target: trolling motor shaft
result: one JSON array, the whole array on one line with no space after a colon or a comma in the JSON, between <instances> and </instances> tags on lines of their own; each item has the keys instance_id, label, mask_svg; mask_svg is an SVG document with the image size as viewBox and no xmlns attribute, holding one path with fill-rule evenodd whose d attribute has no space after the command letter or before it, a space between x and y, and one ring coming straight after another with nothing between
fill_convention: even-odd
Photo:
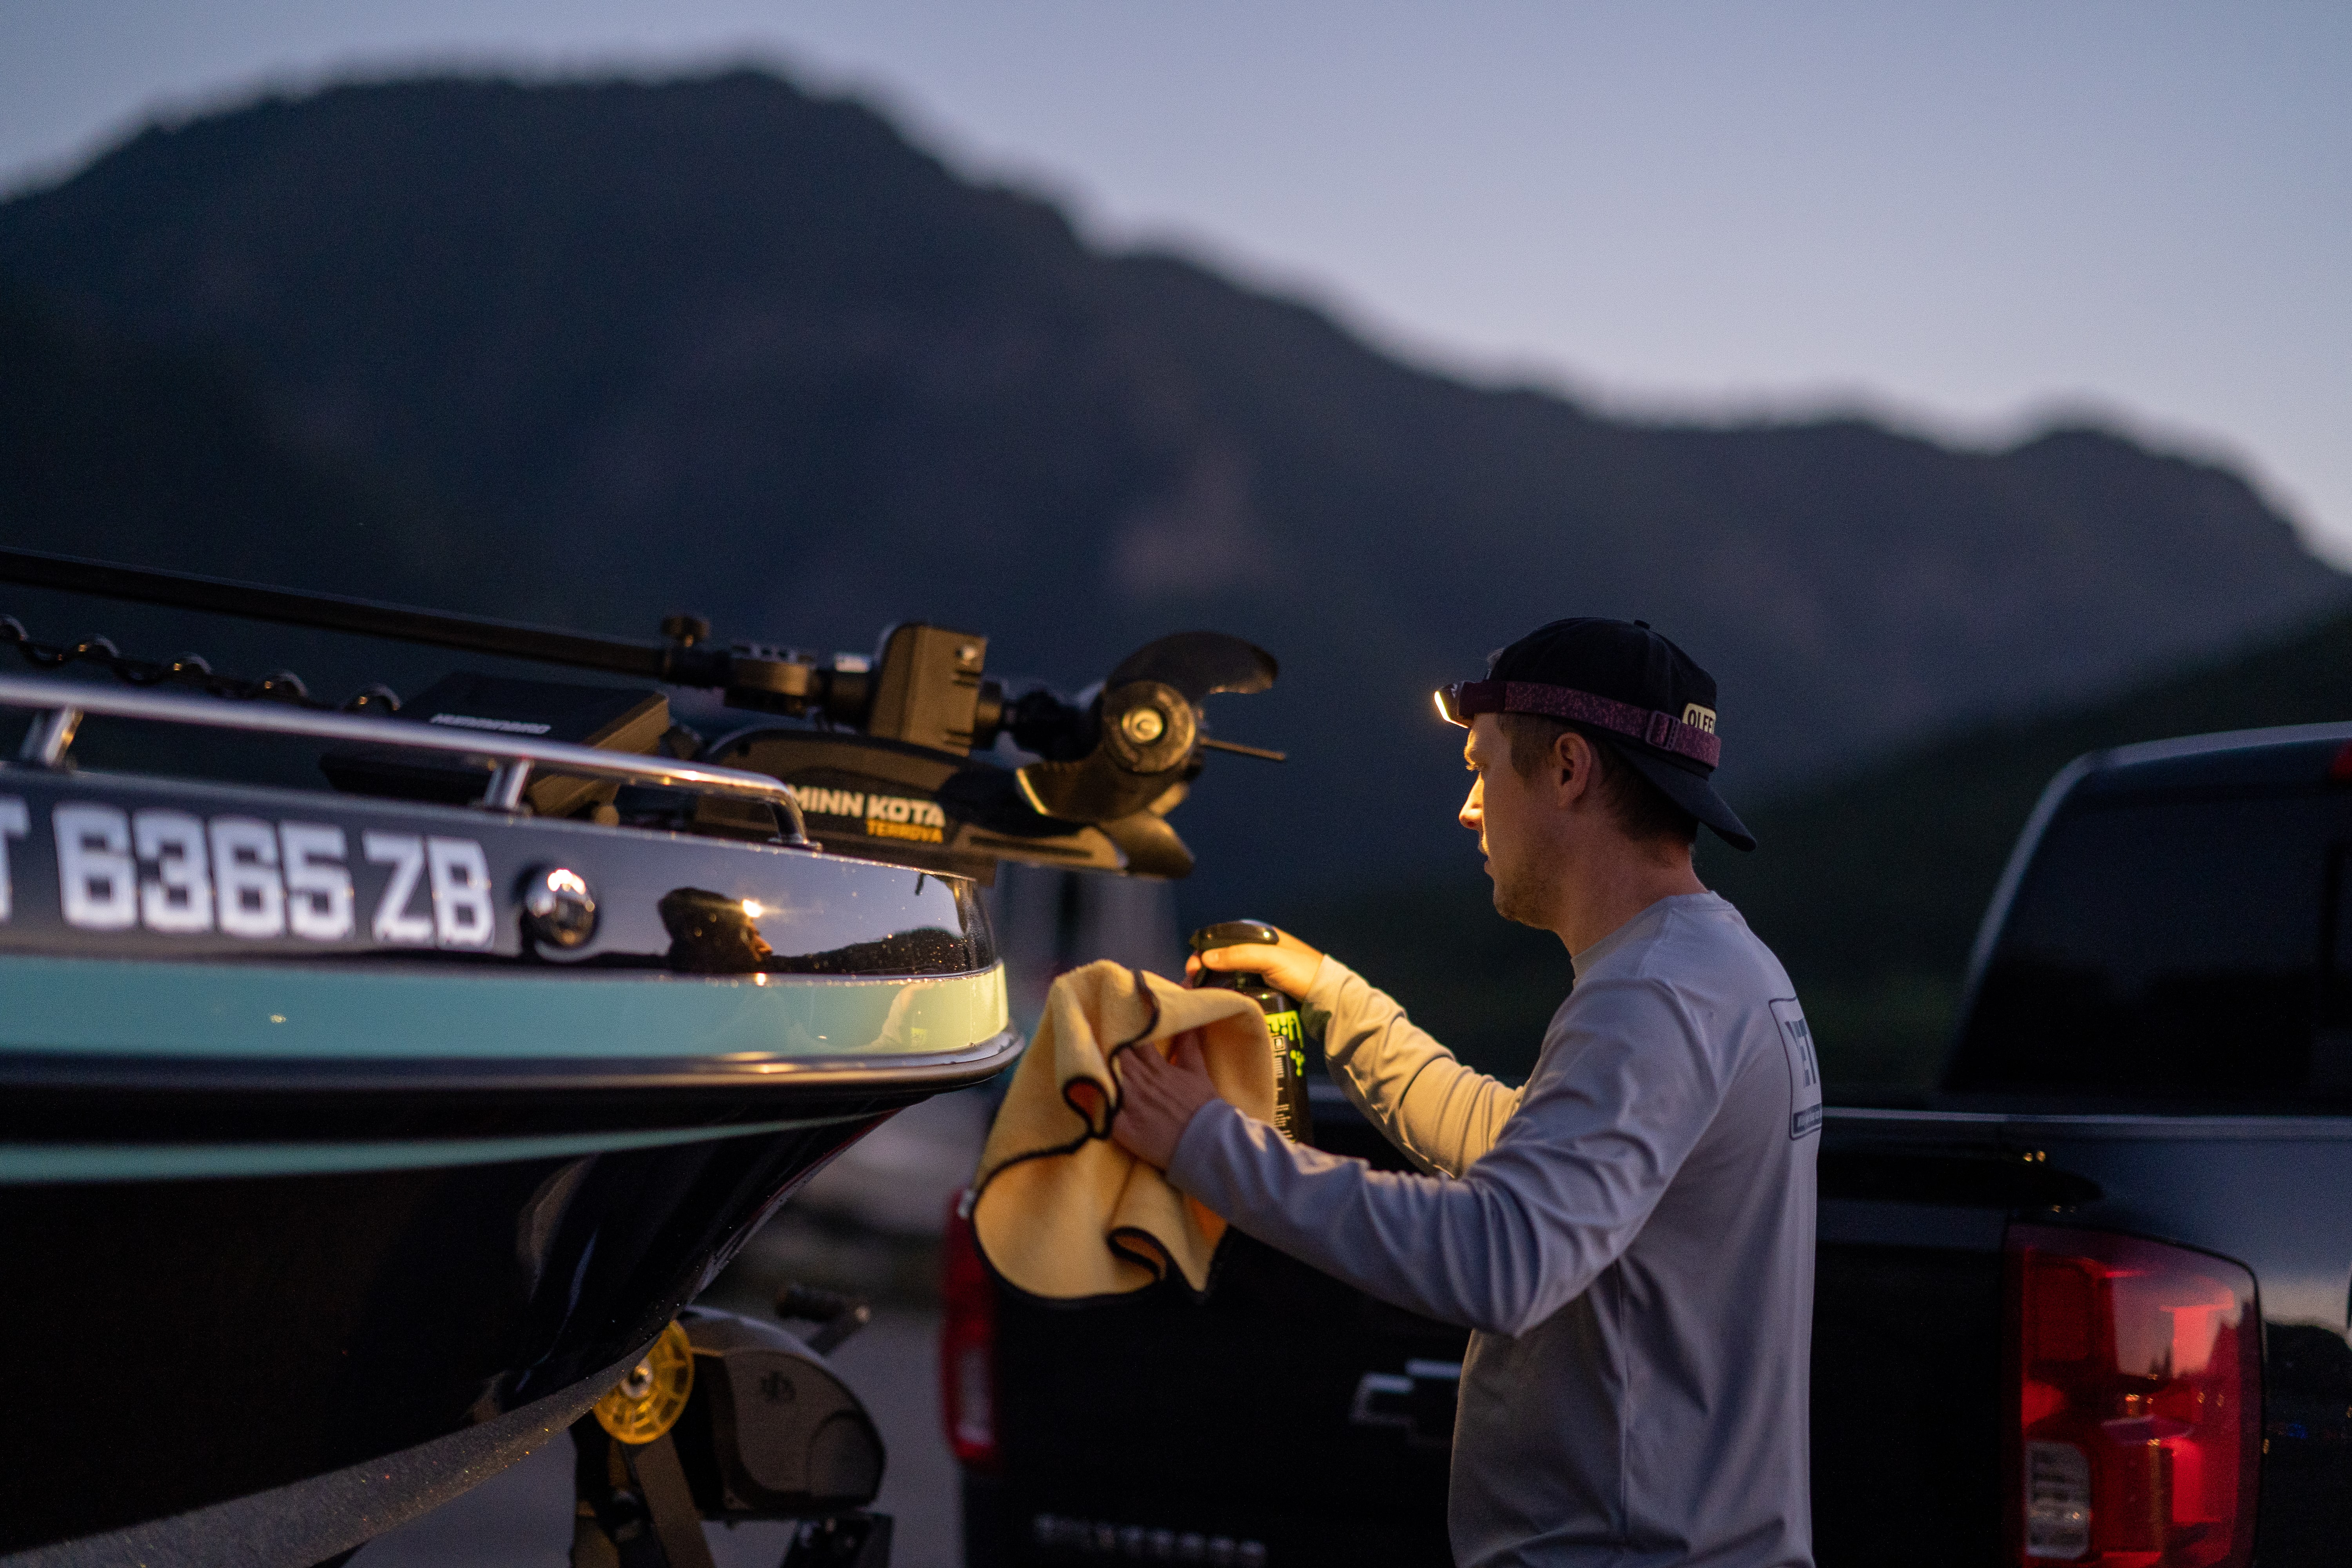
<instances>
[{"instance_id":1,"label":"trolling motor shaft","mask_svg":"<svg viewBox=\"0 0 2352 1568\"><path fill-rule=\"evenodd\" d=\"M663 642L643 642L26 551L0 549L0 581L550 663L720 692L729 707L802 721L801 726L741 730L702 755L772 775L791 787L814 819L810 830L827 848L987 879L1000 859L1160 878L1187 875L1193 858L1164 819L1186 795L1209 749L1280 762L1283 753L1209 736L1202 704L1210 694L1265 691L1279 672L1272 655L1239 638L1206 630L1166 636L1129 655L1099 686L1072 700L1040 684L1016 692L985 674L985 636L915 621L889 628L874 658L743 643L715 645L707 618L679 613L662 621ZM251 683L215 676L199 659L128 660L101 637L66 648L33 644L8 622L19 645L50 661L92 657L134 684L194 683L218 696L271 697L318 707L290 673ZM463 711L416 715L426 721L549 733L548 687L473 676ZM644 744L615 732L585 743L697 756L703 739L674 728ZM698 806L695 830L767 837L773 823ZM541 781L527 804L546 814L600 802ZM373 687L352 705L408 717L393 692ZM982 758L1003 736L1035 759L1014 767ZM347 766L338 786L385 793ZM654 713L659 692L622 693ZM426 695L450 699L447 681Z\"/></svg>"}]
</instances>

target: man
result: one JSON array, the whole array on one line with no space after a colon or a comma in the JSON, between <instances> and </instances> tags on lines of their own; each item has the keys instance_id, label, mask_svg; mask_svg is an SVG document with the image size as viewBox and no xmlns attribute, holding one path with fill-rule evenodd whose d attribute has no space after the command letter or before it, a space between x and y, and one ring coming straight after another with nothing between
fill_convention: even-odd
<instances>
[{"instance_id":1,"label":"man","mask_svg":"<svg viewBox=\"0 0 2352 1568\"><path fill-rule=\"evenodd\" d=\"M1478 834L1498 913L1559 935L1577 974L1527 1083L1517 1090L1464 1067L1382 993L1294 937L1204 954L1211 967L1260 972L1321 1016L1329 1069L1352 1101L1429 1175L1387 1173L1291 1144L1216 1097L1192 1043L1181 1040L1171 1058L1129 1052L1117 1139L1237 1227L1391 1303L1475 1330L1463 1370L1449 1500L1449 1531L1459 1568L1509 1564L1681 1564L1795 1568L1811 1563L1807 1406L1820 1090L1809 1037L1784 970L1728 903L1702 887L1691 859L1698 823L1745 850L1755 842L1714 789L1716 683L1675 645L1640 623L1574 618L1548 625L1495 656L1488 679L1440 692L1444 716L1470 730L1465 757L1474 778L1459 820Z\"/></svg>"}]
</instances>

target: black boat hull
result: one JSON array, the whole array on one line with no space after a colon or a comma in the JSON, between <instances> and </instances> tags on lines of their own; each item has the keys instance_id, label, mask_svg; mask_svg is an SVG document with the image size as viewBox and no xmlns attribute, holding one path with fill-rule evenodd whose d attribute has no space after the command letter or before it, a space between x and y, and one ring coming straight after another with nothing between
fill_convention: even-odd
<instances>
[{"instance_id":1,"label":"black boat hull","mask_svg":"<svg viewBox=\"0 0 2352 1568\"><path fill-rule=\"evenodd\" d=\"M0 1473L0 1552L98 1534L288 1485L460 1435L533 1405L637 1354L793 1186L875 1123L879 1110L768 1132L560 1158L252 1178L0 1186L0 1251L13 1278L0 1302L0 1334L15 1350L37 1420L20 1404ZM368 1534L396 1523L400 1499L387 1494ZM78 1269L26 1268L28 1260L69 1258Z\"/></svg>"},{"instance_id":2,"label":"black boat hull","mask_svg":"<svg viewBox=\"0 0 2352 1568\"><path fill-rule=\"evenodd\" d=\"M133 1563L143 1568L211 1568L223 1563L317 1564L341 1561L356 1546L457 1497L548 1443L564 1441L568 1428L638 1359L634 1354L524 1409L425 1445L168 1518L0 1556L12 1568L113 1568Z\"/></svg>"}]
</instances>

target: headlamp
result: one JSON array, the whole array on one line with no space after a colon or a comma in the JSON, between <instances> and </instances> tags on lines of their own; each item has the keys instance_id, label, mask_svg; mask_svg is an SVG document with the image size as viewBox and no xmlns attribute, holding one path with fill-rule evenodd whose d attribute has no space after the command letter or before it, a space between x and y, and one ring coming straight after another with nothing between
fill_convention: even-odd
<instances>
[{"instance_id":1,"label":"headlamp","mask_svg":"<svg viewBox=\"0 0 2352 1568\"><path fill-rule=\"evenodd\" d=\"M1441 716L1448 722L1466 728L1478 713L1505 711L1506 682L1495 680L1448 683L1437 689L1433 696Z\"/></svg>"}]
</instances>

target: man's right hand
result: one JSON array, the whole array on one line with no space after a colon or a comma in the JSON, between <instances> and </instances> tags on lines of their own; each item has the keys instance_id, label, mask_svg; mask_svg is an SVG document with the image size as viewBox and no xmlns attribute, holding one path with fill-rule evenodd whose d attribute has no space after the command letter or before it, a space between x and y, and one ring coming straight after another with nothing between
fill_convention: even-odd
<instances>
[{"instance_id":1,"label":"man's right hand","mask_svg":"<svg viewBox=\"0 0 2352 1568\"><path fill-rule=\"evenodd\" d=\"M1244 944L1213 949L1188 959L1186 972L1189 979L1204 967L1218 972L1236 971L1261 973L1273 987L1294 998L1304 998L1315 979L1324 954L1288 933L1277 931L1278 942L1275 944Z\"/></svg>"}]
</instances>

